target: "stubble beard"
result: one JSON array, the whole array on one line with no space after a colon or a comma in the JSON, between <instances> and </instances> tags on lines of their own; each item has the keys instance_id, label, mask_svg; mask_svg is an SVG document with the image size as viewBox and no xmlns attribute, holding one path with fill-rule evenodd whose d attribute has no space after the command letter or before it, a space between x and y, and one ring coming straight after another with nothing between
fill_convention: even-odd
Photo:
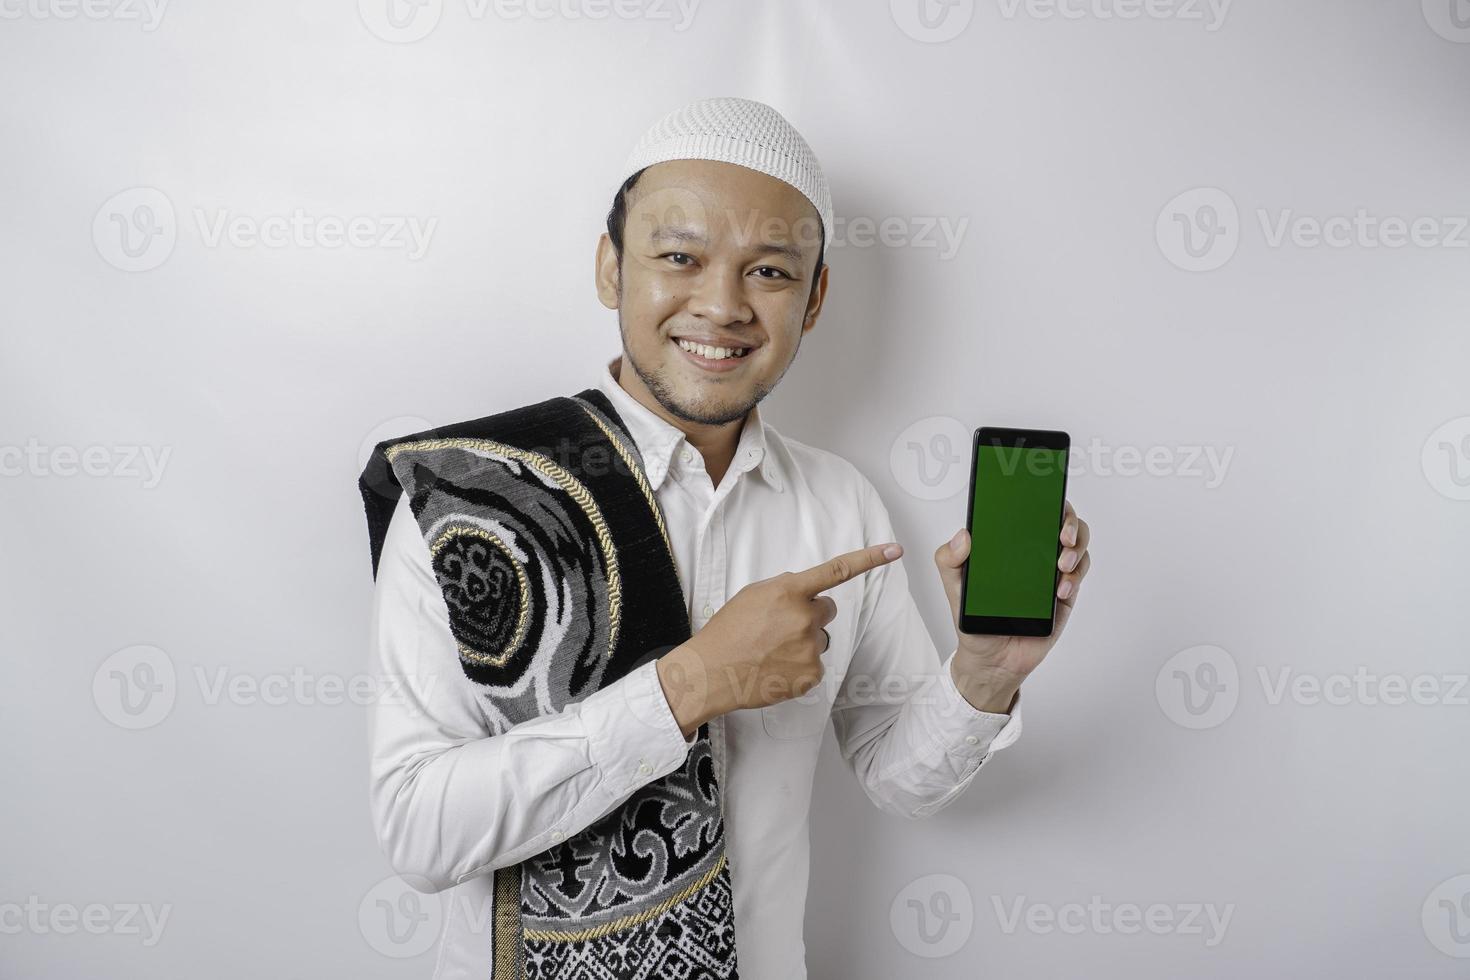
<instances>
[{"instance_id":1,"label":"stubble beard","mask_svg":"<svg viewBox=\"0 0 1470 980\"><path fill-rule=\"evenodd\" d=\"M708 425L723 425L742 419L775 388L799 352L801 340L800 334L791 359L774 381L768 384L757 383L751 397L744 399L734 408L713 408L681 401L663 374L640 364L630 346L620 304L618 311L618 320L624 358L660 405L674 417L690 423Z\"/></svg>"}]
</instances>

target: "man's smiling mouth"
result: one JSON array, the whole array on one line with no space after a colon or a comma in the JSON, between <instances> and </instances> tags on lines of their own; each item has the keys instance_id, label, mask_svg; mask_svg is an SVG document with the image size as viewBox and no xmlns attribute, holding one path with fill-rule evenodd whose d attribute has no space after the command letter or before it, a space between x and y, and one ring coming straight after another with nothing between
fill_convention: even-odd
<instances>
[{"instance_id":1,"label":"man's smiling mouth","mask_svg":"<svg viewBox=\"0 0 1470 980\"><path fill-rule=\"evenodd\" d=\"M719 360L744 357L753 347L737 347L702 343L684 338L674 338L677 345L687 352L694 354L709 360Z\"/></svg>"}]
</instances>

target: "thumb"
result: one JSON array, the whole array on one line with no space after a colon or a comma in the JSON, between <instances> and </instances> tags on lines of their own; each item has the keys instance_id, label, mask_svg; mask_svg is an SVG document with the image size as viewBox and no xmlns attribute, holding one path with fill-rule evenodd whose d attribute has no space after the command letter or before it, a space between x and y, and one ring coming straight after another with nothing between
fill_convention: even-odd
<instances>
[{"instance_id":1,"label":"thumb","mask_svg":"<svg viewBox=\"0 0 1470 980\"><path fill-rule=\"evenodd\" d=\"M951 540L939 546L935 553L935 561L946 593L949 599L953 611L957 616L960 605L962 568L969 554L971 545L969 533L962 527Z\"/></svg>"}]
</instances>

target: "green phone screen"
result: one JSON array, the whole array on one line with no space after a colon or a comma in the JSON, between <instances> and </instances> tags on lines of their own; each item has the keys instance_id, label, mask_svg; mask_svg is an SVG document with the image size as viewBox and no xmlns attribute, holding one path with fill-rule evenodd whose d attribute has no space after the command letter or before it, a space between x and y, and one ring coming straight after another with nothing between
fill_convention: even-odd
<instances>
[{"instance_id":1,"label":"green phone screen","mask_svg":"<svg viewBox=\"0 0 1470 980\"><path fill-rule=\"evenodd\" d=\"M977 454L971 532L972 545L968 563L965 615L1046 619L1052 618L1058 542L1068 453L1064 450L980 444Z\"/></svg>"}]
</instances>

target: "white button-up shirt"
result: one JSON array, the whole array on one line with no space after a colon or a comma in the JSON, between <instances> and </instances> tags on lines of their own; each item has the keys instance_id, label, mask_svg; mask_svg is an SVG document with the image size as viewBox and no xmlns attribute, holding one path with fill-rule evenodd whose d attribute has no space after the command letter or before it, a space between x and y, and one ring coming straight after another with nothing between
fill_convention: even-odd
<instances>
[{"instance_id":1,"label":"white button-up shirt","mask_svg":"<svg viewBox=\"0 0 1470 980\"><path fill-rule=\"evenodd\" d=\"M633 791L681 766L688 749L651 661L559 713L536 718L494 735L459 664L444 598L407 498L400 499L385 536L375 588L371 637L375 671L400 679L402 696L378 698L370 708L372 804L377 833L393 868L420 889L440 892L442 930L435 978L481 978L490 975L493 871L537 854L615 810ZM766 707L737 710L710 721L712 748L722 792L740 975L747 980L799 980L806 976L802 930L809 872L809 811L815 764L829 719L843 758L877 808L908 819L931 815L957 798L989 757L1021 734L1019 698L1009 715L978 711L958 692L909 591L905 556L825 592L836 602L822 682L804 695ZM871 482L842 457L782 436L753 407L743 425L734 459L717 487L681 431L632 398L615 380L616 359L604 365L597 380L633 436L667 525L693 629L696 633L737 590L754 581L806 568L851 550L896 539L887 510Z\"/></svg>"}]
</instances>

